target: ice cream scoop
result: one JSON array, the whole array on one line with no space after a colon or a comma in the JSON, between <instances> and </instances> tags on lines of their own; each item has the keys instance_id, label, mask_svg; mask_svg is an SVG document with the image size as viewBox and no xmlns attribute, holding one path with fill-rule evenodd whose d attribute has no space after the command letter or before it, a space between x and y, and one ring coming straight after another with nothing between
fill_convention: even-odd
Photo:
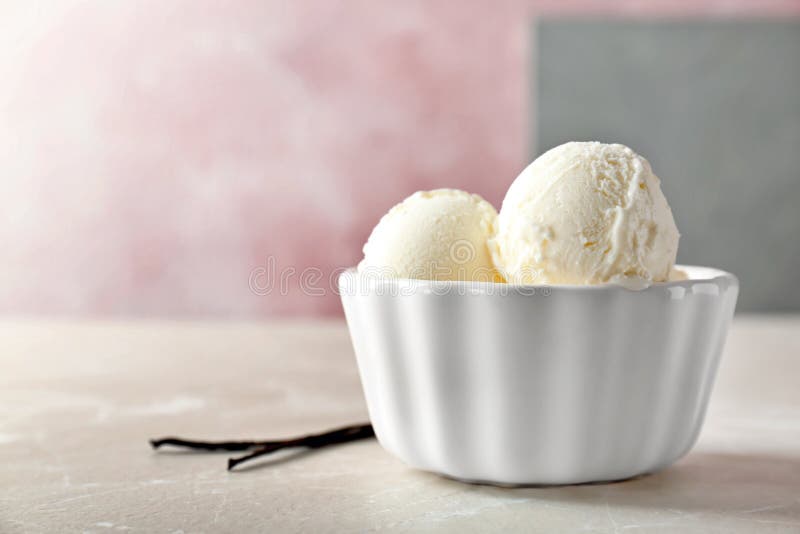
<instances>
[{"instance_id":1,"label":"ice cream scoop","mask_svg":"<svg viewBox=\"0 0 800 534\"><path fill-rule=\"evenodd\" d=\"M493 206L477 195L454 189L437 190L416 192L395 206L383 216L372 232L363 249L364 257L358 267L359 272L394 278L409 278L433 280L458 280L501 281L493 264L486 240L494 234L497 213Z\"/></svg>"},{"instance_id":2,"label":"ice cream scoop","mask_svg":"<svg viewBox=\"0 0 800 534\"><path fill-rule=\"evenodd\" d=\"M510 282L529 284L589 284L616 283L637 288L668 280L676 258L679 236L671 210L660 188L660 180L653 172L648 161L624 145L593 142L570 142L549 150L524 169L509 188L498 217L496 234L489 242L495 264L504 277Z\"/></svg>"}]
</instances>

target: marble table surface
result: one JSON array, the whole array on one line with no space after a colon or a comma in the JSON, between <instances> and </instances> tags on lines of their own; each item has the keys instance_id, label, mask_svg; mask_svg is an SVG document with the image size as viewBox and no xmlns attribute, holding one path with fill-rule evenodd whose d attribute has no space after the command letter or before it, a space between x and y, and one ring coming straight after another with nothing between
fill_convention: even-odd
<instances>
[{"instance_id":1,"label":"marble table surface","mask_svg":"<svg viewBox=\"0 0 800 534\"><path fill-rule=\"evenodd\" d=\"M687 532L800 532L800 317L737 317L726 348L704 430L695 449L675 465L654 475L616 484L512 489L465 484L409 469L370 440L315 451L283 455L236 472L225 471L226 454L151 451L147 439L171 433L205 439L283 437L367 419L348 335L343 322L65 322L36 320L0 322L0 532L339 532L362 531Z\"/></svg>"}]
</instances>

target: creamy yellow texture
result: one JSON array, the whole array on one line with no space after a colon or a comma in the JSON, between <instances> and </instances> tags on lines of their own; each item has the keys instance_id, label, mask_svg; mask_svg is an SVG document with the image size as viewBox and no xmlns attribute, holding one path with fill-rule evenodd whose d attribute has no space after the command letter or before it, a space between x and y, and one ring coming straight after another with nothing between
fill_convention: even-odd
<instances>
[{"instance_id":1,"label":"creamy yellow texture","mask_svg":"<svg viewBox=\"0 0 800 534\"><path fill-rule=\"evenodd\" d=\"M515 180L506 195L498 218L496 235L488 242L496 267L508 281L518 283L579 284L618 283L635 287L668 280L676 256L679 236L671 211L660 188L660 182L645 159L624 145L592 142L570 142L552 149L535 160Z\"/></svg>"},{"instance_id":2,"label":"creamy yellow texture","mask_svg":"<svg viewBox=\"0 0 800 534\"><path fill-rule=\"evenodd\" d=\"M440 189L414 193L384 215L372 232L363 249L364 257L358 267L359 272L391 277L437 280L462 280L501 281L492 261L487 242L488 238L494 234L497 213L493 206L477 195L454 189Z\"/></svg>"}]
</instances>

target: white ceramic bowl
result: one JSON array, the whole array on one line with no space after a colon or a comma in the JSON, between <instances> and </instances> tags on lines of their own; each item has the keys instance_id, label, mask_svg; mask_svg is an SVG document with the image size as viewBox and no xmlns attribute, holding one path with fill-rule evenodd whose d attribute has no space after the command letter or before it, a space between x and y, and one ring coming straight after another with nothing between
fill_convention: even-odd
<instances>
[{"instance_id":1,"label":"white ceramic bowl","mask_svg":"<svg viewBox=\"0 0 800 534\"><path fill-rule=\"evenodd\" d=\"M473 282L437 282L403 279L373 279L351 270L340 275L340 290L372 423L381 446L413 467L460 479L501 484L560 484L619 480L664 468L688 452L698 436L738 293L738 280L731 274L711 268L681 266L689 280L656 284L639 292L616 286L526 286Z\"/></svg>"}]
</instances>

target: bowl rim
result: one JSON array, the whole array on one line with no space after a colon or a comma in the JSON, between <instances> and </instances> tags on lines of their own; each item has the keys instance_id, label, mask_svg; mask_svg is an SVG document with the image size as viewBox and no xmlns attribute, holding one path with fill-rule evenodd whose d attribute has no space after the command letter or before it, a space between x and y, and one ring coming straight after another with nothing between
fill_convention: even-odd
<instances>
[{"instance_id":1,"label":"bowl rim","mask_svg":"<svg viewBox=\"0 0 800 534\"><path fill-rule=\"evenodd\" d=\"M590 285L558 284L524 284L500 282L461 280L433 280L391 277L382 277L360 273L356 267L351 267L341 272L338 278L338 284L341 295L348 294L341 289L344 281L355 280L360 283L366 283L368 287L389 286L446 292L453 289L474 293L481 292L492 289L503 289L503 293L514 292L523 294L549 292L556 290L560 292L597 292L624 291L638 293L667 288L688 288L700 284L720 284L739 287L739 279L732 273L713 267L677 264L673 267L687 273L687 279L653 283L643 289L632 289L619 284L609 283Z\"/></svg>"}]
</instances>

